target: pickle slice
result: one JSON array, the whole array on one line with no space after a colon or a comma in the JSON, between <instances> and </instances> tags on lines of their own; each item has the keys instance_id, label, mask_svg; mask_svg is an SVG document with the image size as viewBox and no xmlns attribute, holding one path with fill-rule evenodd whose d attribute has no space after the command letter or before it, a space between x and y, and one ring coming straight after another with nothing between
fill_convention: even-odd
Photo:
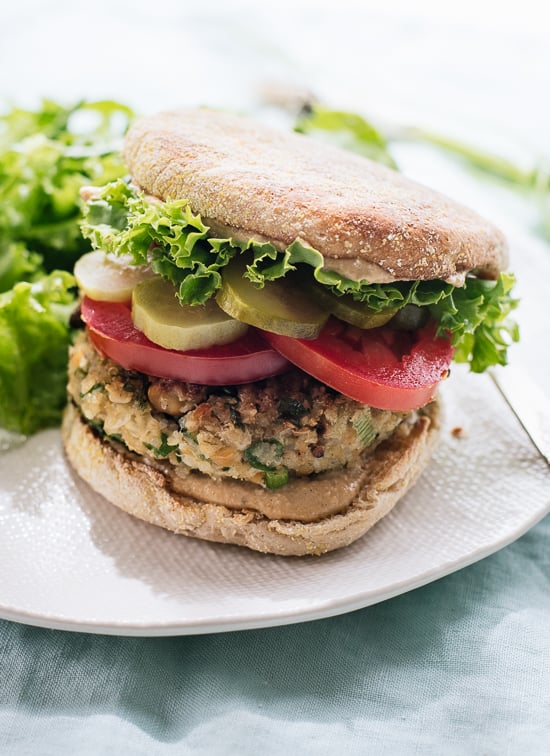
<instances>
[{"instance_id":1,"label":"pickle slice","mask_svg":"<svg viewBox=\"0 0 550 756\"><path fill-rule=\"evenodd\" d=\"M339 296L326 287L307 281L304 285L307 290L316 301L338 319L363 329L375 328L386 324L397 312L399 308L389 308L380 312L375 312L371 310L363 303L354 300L352 296L344 294Z\"/></svg>"},{"instance_id":2,"label":"pickle slice","mask_svg":"<svg viewBox=\"0 0 550 756\"><path fill-rule=\"evenodd\" d=\"M236 320L226 314L212 299L203 305L181 305L176 295L177 289L170 282L156 276L139 284L134 289L132 295L132 319L135 326L153 342L168 349L187 351L195 349L203 349L232 342L247 332L247 325Z\"/></svg>"},{"instance_id":3,"label":"pickle slice","mask_svg":"<svg viewBox=\"0 0 550 756\"><path fill-rule=\"evenodd\" d=\"M126 302L131 299L133 289L140 282L150 278L154 275L148 266L132 266L125 261L107 256L103 251L97 250L84 255L75 263L74 274L79 287L84 294L97 301Z\"/></svg>"},{"instance_id":4,"label":"pickle slice","mask_svg":"<svg viewBox=\"0 0 550 756\"><path fill-rule=\"evenodd\" d=\"M329 312L308 295L298 278L288 275L283 279L266 282L261 289L243 276L246 271L246 262L241 258L237 257L224 268L222 285L216 296L217 303L226 313L239 320L267 331L296 338L312 339L317 337L329 316Z\"/></svg>"}]
</instances>

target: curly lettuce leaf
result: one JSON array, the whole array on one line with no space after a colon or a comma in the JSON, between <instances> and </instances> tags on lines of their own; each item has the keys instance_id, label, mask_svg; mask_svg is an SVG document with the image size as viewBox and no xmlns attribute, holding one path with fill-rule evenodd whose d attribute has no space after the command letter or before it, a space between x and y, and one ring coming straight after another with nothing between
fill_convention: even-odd
<instances>
[{"instance_id":1,"label":"curly lettuce leaf","mask_svg":"<svg viewBox=\"0 0 550 756\"><path fill-rule=\"evenodd\" d=\"M229 241L216 245L207 240L208 229L197 215L193 214L185 201L160 202L149 202L143 193L138 192L123 181L119 180L103 188L97 197L89 201L86 215L81 227L83 236L89 240L94 248L110 253L129 256L135 265L150 264L153 270L179 287L179 295L182 302L193 304L202 304L214 294L221 284L219 269L225 265L237 251Z\"/></svg>"},{"instance_id":2,"label":"curly lettuce leaf","mask_svg":"<svg viewBox=\"0 0 550 756\"><path fill-rule=\"evenodd\" d=\"M101 189L96 197L89 201L86 216L81 226L83 235L89 240L94 248L113 254L129 256L135 265L150 264L155 271L179 287L179 299L186 304L201 304L214 294L221 285L221 270L235 255L249 252L247 277L260 288L270 281L283 277L301 265L309 265L317 282L330 287L338 294L349 294L376 311L403 306L408 303L425 304L435 302L442 292L453 288L440 282L397 282L391 285L369 284L364 281L357 282L325 268L325 259L318 251L298 239L282 251L269 242L243 241L210 237L208 228L184 200L163 202L149 201L145 195L120 179Z\"/></svg>"},{"instance_id":3,"label":"curly lettuce leaf","mask_svg":"<svg viewBox=\"0 0 550 756\"><path fill-rule=\"evenodd\" d=\"M235 255L247 253L247 277L260 288L300 267L308 266L315 280L339 295L349 295L375 312L401 308L410 304L427 308L438 323L439 332L452 338L458 360L470 363L472 369L479 372L494 364L505 364L507 346L518 338L517 327L506 318L517 303L510 295L514 277L505 273L496 282L468 278L464 286L458 288L443 281L401 281L385 284L371 284L365 281L354 281L326 268L323 255L298 239L282 251L269 243L210 237L208 228L184 200L164 202L149 201L146 195L120 180L105 187L90 202L81 230L95 248L114 254L130 256L134 264L150 264L154 270L177 286L181 303L201 304L216 293L222 282L223 268Z\"/></svg>"},{"instance_id":4,"label":"curly lettuce leaf","mask_svg":"<svg viewBox=\"0 0 550 756\"><path fill-rule=\"evenodd\" d=\"M512 290L516 280L512 273L503 273L496 281L468 278L464 287L456 288L444 299L430 306L430 311L439 323L439 333L450 334L455 346L454 361L469 363L472 372L482 372L492 365L507 365L507 348L519 339L519 329L517 324L509 318L510 312L518 306L518 300L512 297Z\"/></svg>"},{"instance_id":5,"label":"curly lettuce leaf","mask_svg":"<svg viewBox=\"0 0 550 756\"><path fill-rule=\"evenodd\" d=\"M0 295L0 427L27 435L45 427L59 423L61 411L66 401L67 352L70 340L69 319L76 301L74 276L64 271L56 271L34 283L20 281L10 290Z\"/></svg>"}]
</instances>

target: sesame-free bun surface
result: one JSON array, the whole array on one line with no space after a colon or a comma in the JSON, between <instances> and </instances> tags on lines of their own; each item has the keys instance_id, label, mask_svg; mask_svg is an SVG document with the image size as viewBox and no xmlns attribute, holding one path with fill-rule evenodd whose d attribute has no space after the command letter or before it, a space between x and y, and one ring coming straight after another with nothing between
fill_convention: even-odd
<instances>
[{"instance_id":1,"label":"sesame-free bun surface","mask_svg":"<svg viewBox=\"0 0 550 756\"><path fill-rule=\"evenodd\" d=\"M282 248L298 238L324 254L326 266L352 278L367 278L372 281L442 279L460 283L468 271L475 270L485 277L496 277L507 263L506 243L500 231L471 210L375 162L302 135L271 128L253 120L226 113L204 109L190 109L143 118L133 125L126 136L124 155L133 178L144 191L161 199L186 199L217 235L232 233L235 237L267 239Z\"/></svg>"},{"instance_id":2,"label":"sesame-free bun surface","mask_svg":"<svg viewBox=\"0 0 550 756\"><path fill-rule=\"evenodd\" d=\"M66 454L75 471L95 490L122 510L143 520L177 533L206 540L240 545L265 553L300 556L310 554L320 554L348 545L363 535L381 518L386 515L414 483L428 462L439 431L439 410L437 402L433 402L413 424L403 423L390 439L384 442L356 468L359 484L356 496L344 511L310 523L288 520L272 520L250 509L238 511L175 492L170 487L168 477L135 455L126 454L100 438L81 417L74 405L69 404L64 414L62 433ZM218 484L223 489L224 481Z\"/></svg>"}]
</instances>

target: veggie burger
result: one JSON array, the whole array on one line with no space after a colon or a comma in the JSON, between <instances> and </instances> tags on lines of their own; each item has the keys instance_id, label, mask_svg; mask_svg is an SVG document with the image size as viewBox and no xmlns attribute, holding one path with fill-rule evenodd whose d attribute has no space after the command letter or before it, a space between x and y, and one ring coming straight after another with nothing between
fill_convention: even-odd
<instances>
[{"instance_id":1,"label":"veggie burger","mask_svg":"<svg viewBox=\"0 0 550 756\"><path fill-rule=\"evenodd\" d=\"M283 555L319 554L352 543L388 512L415 481L427 463L439 433L437 386L448 375L452 359L469 362L474 371L505 360L509 341L512 275L501 273L506 264L506 244L500 232L474 212L384 166L297 133L287 133L238 116L199 108L143 118L129 130L123 152L132 178L83 192L88 205L83 231L96 250L80 259L74 271L82 293L81 316L85 325L71 351L63 437L69 461L84 480L114 504L137 517L181 534Z\"/></svg>"}]
</instances>

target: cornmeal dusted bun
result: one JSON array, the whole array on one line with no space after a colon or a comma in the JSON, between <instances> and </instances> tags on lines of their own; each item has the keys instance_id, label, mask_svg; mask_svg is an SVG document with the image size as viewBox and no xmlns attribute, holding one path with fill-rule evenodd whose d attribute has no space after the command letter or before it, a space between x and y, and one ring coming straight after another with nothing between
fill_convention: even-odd
<instances>
[{"instance_id":1,"label":"cornmeal dusted bun","mask_svg":"<svg viewBox=\"0 0 550 756\"><path fill-rule=\"evenodd\" d=\"M388 282L393 280L444 279L458 286L472 269L481 277L496 278L507 262L506 242L500 231L473 211L421 185L384 166L307 137L270 128L253 120L205 109L190 109L143 118L132 126L126 138L124 156L134 180L146 192L161 199L186 199L215 233L247 239L265 239L282 248L299 238L325 256L325 267L353 279L365 278L373 282Z\"/></svg>"},{"instance_id":2,"label":"cornmeal dusted bun","mask_svg":"<svg viewBox=\"0 0 550 756\"><path fill-rule=\"evenodd\" d=\"M348 545L360 537L392 509L396 503L414 483L428 462L439 432L439 407L435 400L413 421L401 424L395 433L352 469L342 473L353 490L353 498L344 511L307 523L294 520L270 519L251 508L236 510L219 503L201 500L199 496L177 493L172 485L168 466L152 464L101 437L84 421L74 405L70 403L65 412L62 430L66 453L75 471L94 489L119 508L143 520L177 533L212 541L241 545L257 551L281 555L321 554ZM224 486L234 485L247 486L245 482L229 484L222 480L216 483L223 500ZM315 496L317 481L311 480L311 495Z\"/></svg>"}]
</instances>

